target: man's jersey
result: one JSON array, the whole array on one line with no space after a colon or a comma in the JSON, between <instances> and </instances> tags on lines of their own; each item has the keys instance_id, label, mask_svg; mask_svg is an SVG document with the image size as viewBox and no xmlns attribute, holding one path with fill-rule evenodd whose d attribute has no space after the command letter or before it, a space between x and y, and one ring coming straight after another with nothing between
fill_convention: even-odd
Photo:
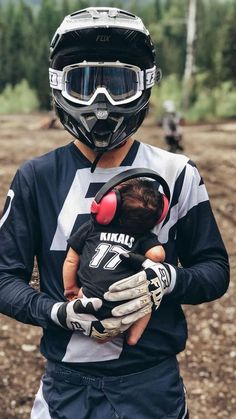
<instances>
[{"instance_id":1,"label":"man's jersey","mask_svg":"<svg viewBox=\"0 0 236 419\"><path fill-rule=\"evenodd\" d=\"M135 141L120 166L113 168L97 168L93 174L90 170L91 164L73 143L57 149L43 156L27 162L18 170L9 191L0 226L0 304L1 312L23 322L44 327L41 343L41 352L47 358L53 361L68 363L76 368L89 374L120 375L142 370L158 363L167 357L178 353L184 349L187 336L187 327L181 304L197 304L218 298L226 291L228 284L228 261L226 252L211 209L204 184L194 164L182 155L178 155ZM71 332L53 324L50 315L53 303L65 300L63 289L62 268L67 249L67 239L89 216L91 202L99 188L113 176L127 169L146 167L155 170L167 181L171 194L170 205L167 217L153 230L157 235L160 242L165 246L166 262L175 266L177 274L175 287L171 293L164 297L160 306L152 315L150 322L138 343L134 346L129 346L122 335L102 345L78 332ZM39 266L41 293L28 286L31 277L35 255Z\"/></svg>"},{"instance_id":2,"label":"man's jersey","mask_svg":"<svg viewBox=\"0 0 236 419\"><path fill-rule=\"evenodd\" d=\"M83 294L87 297L95 297L103 299L103 304L96 314L99 319L107 318L112 316L111 309L115 307L117 303L104 300L103 295L108 290L109 286L121 279L126 278L141 270L141 265L135 269L126 262L128 261L120 259L120 254L131 252L143 255L152 248L159 245L156 234L147 231L147 235L141 235L137 233L128 234L118 223L114 222L108 225L101 225L95 222L92 218L85 223L69 238L68 243L71 248L80 256L78 271L78 285L83 288Z\"/></svg>"}]
</instances>

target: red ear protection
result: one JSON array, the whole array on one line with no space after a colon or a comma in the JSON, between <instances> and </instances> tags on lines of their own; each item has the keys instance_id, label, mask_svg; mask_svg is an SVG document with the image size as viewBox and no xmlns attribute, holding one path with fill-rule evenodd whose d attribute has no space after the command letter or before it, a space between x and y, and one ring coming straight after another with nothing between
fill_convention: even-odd
<instances>
[{"instance_id":1,"label":"red ear protection","mask_svg":"<svg viewBox=\"0 0 236 419\"><path fill-rule=\"evenodd\" d=\"M167 197L165 196L167 195L162 194L163 200L163 208L162 213L160 217L157 221L157 224L161 223L165 218L167 214L169 207L169 201Z\"/></svg>"},{"instance_id":2,"label":"red ear protection","mask_svg":"<svg viewBox=\"0 0 236 419\"><path fill-rule=\"evenodd\" d=\"M169 207L170 192L168 185L164 179L157 173L149 169L130 169L115 176L109 181L103 185L96 195L91 205L91 213L95 218L98 223L102 225L106 225L113 221L119 212L121 201L121 197L119 191L116 189L112 189L116 186L126 180L139 177L148 177L158 181L158 182L162 187L164 192L163 197L163 208L162 213L160 217L157 221L157 224L163 221L167 214Z\"/></svg>"},{"instance_id":3,"label":"red ear protection","mask_svg":"<svg viewBox=\"0 0 236 419\"><path fill-rule=\"evenodd\" d=\"M119 191L113 189L104 196L102 198L98 204L95 200L94 200L91 205L91 213L94 214L96 220L99 224L106 225L110 223L116 216L119 211L120 203L121 198L120 197Z\"/></svg>"}]
</instances>

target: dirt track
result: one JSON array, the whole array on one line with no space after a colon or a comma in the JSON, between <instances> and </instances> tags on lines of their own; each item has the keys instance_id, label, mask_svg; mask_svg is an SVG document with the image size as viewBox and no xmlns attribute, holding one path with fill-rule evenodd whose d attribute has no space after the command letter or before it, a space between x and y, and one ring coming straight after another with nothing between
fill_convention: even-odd
<instances>
[{"instance_id":1,"label":"dirt track","mask_svg":"<svg viewBox=\"0 0 236 419\"><path fill-rule=\"evenodd\" d=\"M185 152L198 166L208 189L215 215L231 259L231 287L223 298L215 302L198 306L184 306L189 326L189 339L185 352L179 356L183 378L187 387L191 419L209 419L220 418L236 419L236 326L235 322L236 308L235 300L236 264L236 239L235 235L236 215L236 186L235 182L236 168L236 123L224 124L225 125L185 127ZM17 322L0 315L1 338L0 343L0 419L27 419L43 368L44 361L38 351L40 330ZM62 130L40 130L42 115L22 117L0 117L0 209L2 207L9 183L17 167L24 161L70 141L71 137ZM135 137L165 148L160 129L156 128L152 120L148 119Z\"/></svg>"}]
</instances>

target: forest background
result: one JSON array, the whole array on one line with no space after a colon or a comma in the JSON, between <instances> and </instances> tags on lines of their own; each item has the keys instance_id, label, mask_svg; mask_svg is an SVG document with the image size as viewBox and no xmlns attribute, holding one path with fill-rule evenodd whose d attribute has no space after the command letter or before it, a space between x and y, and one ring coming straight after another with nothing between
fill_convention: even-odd
<instances>
[{"instance_id":1,"label":"forest background","mask_svg":"<svg viewBox=\"0 0 236 419\"><path fill-rule=\"evenodd\" d=\"M103 6L108 5L122 8L138 15L143 19L149 30L157 50L157 65L162 68L163 76L161 84L153 89L152 98L152 103L158 118L161 111L164 100L173 100L186 119L191 122L223 120L236 117L236 73L235 69L236 57L236 0L196 0L196 33L193 46L194 62L193 72L188 89L188 101L184 103L184 75L186 63L186 49L187 27L189 0L148 0L144 1L120 0L116 1L60 0L0 0L0 113L4 114L11 113L28 112L51 109L50 91L48 81L48 58L50 41L56 29L65 15L77 10L90 6Z\"/></svg>"}]
</instances>

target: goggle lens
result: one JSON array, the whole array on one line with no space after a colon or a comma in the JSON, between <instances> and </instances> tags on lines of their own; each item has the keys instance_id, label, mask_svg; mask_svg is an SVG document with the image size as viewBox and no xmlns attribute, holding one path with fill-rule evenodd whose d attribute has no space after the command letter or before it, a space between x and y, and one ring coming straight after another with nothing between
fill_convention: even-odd
<instances>
[{"instance_id":1,"label":"goggle lens","mask_svg":"<svg viewBox=\"0 0 236 419\"><path fill-rule=\"evenodd\" d=\"M82 67L73 68L68 71L66 77L66 90L69 95L81 101L86 101L90 100L95 92L99 88L105 88L114 101L119 101L133 97L137 92L138 85L137 72L131 69L123 67L99 66L90 66Z\"/></svg>"}]
</instances>

